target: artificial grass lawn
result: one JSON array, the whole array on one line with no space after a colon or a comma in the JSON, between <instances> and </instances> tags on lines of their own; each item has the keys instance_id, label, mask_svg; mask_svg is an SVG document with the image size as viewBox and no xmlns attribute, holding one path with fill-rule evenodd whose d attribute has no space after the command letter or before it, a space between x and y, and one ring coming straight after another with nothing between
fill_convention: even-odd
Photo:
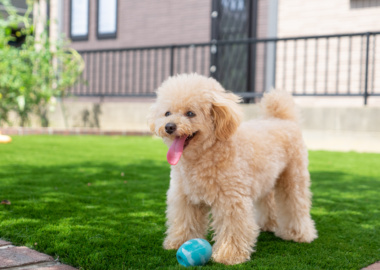
<instances>
[{"instance_id":1,"label":"artificial grass lawn","mask_svg":"<svg viewBox=\"0 0 380 270\"><path fill-rule=\"evenodd\" d=\"M165 228L165 195L169 182L169 166L165 159L167 148L160 140L144 137L46 136L14 136L12 144L0 145L0 200L9 199L12 205L0 205L0 238L11 241L17 245L25 245L58 258L63 262L82 269L132 269L181 268L176 260L175 251L167 251L162 248ZM274 269L360 269L380 259L380 198L379 194L380 180L380 154L318 152L311 151L310 156L310 168L312 179L313 202L312 215L320 236L311 244L301 244L282 240L269 233L261 233L256 248L257 252L252 255L251 261L240 265L228 267L210 262L203 269L237 268Z\"/></svg>"}]
</instances>

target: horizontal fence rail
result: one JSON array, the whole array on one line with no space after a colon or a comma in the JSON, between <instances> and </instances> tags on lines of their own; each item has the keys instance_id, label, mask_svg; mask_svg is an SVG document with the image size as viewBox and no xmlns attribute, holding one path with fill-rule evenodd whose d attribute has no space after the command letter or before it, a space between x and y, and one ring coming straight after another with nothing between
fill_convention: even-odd
<instances>
[{"instance_id":1,"label":"horizontal fence rail","mask_svg":"<svg viewBox=\"0 0 380 270\"><path fill-rule=\"evenodd\" d=\"M182 73L196 73L213 77L220 81L225 88L239 94L248 101L253 100L273 88L278 88L288 91L297 96L362 96L366 105L369 96L380 96L380 45L377 39L380 32L277 38L218 41L208 43L188 44L150 47L100 50L80 51L85 63L85 69L82 75L80 82L70 89L71 94L79 96L154 96L158 86L169 76Z\"/></svg>"}]
</instances>

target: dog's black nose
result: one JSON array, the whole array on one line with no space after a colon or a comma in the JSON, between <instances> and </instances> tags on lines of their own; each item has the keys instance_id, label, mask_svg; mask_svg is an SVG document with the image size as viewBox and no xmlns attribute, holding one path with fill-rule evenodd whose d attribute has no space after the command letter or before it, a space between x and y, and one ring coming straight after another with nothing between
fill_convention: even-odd
<instances>
[{"instance_id":1,"label":"dog's black nose","mask_svg":"<svg viewBox=\"0 0 380 270\"><path fill-rule=\"evenodd\" d=\"M165 131L169 134L171 134L176 131L177 126L175 125L177 124L171 123L167 123L165 126Z\"/></svg>"}]
</instances>

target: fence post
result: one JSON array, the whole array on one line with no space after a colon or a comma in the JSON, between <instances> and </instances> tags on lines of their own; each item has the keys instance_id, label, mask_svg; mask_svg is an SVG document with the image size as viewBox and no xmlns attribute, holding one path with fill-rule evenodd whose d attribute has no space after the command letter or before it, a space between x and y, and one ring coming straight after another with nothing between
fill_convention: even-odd
<instances>
[{"instance_id":1,"label":"fence post","mask_svg":"<svg viewBox=\"0 0 380 270\"><path fill-rule=\"evenodd\" d=\"M371 32L367 32L366 35L366 50L365 67L365 78L364 95L364 105L367 105L368 93L368 78L369 60L369 45Z\"/></svg>"},{"instance_id":2,"label":"fence post","mask_svg":"<svg viewBox=\"0 0 380 270\"><path fill-rule=\"evenodd\" d=\"M249 7L249 20L248 29L250 38L254 38L254 42L248 43L248 60L247 77L246 82L247 86L246 92L256 92L256 84L257 80L256 76L257 62L257 49L258 45L257 41L258 29L258 0L254 0L252 1L247 1L251 4ZM263 43L265 47L267 43ZM248 98L245 102L249 102ZM258 101L254 99L255 102Z\"/></svg>"},{"instance_id":3,"label":"fence post","mask_svg":"<svg viewBox=\"0 0 380 270\"><path fill-rule=\"evenodd\" d=\"M173 76L174 74L174 51L175 47L173 44L170 48L170 76Z\"/></svg>"}]
</instances>

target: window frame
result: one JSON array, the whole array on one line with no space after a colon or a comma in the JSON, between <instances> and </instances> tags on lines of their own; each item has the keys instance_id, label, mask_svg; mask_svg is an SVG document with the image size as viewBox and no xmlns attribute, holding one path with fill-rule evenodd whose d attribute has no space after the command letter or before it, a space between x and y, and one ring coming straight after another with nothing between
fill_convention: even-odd
<instances>
[{"instance_id":1,"label":"window frame","mask_svg":"<svg viewBox=\"0 0 380 270\"><path fill-rule=\"evenodd\" d=\"M106 39L115 39L117 38L118 28L118 8L119 2L118 0L114 0L116 1L115 20L115 32L111 33L100 33L99 30L100 8L100 1L102 0L97 0L97 18L96 23L97 21L96 27L97 39L101 39L99 40Z\"/></svg>"},{"instance_id":2,"label":"window frame","mask_svg":"<svg viewBox=\"0 0 380 270\"><path fill-rule=\"evenodd\" d=\"M73 41L88 41L89 37L90 25L90 0L87 0L88 5L87 12L87 34L85 35L73 35L72 30L72 20L73 18L72 13L72 9L73 5L72 2L76 0L70 0L69 5L69 29L70 39Z\"/></svg>"}]
</instances>

